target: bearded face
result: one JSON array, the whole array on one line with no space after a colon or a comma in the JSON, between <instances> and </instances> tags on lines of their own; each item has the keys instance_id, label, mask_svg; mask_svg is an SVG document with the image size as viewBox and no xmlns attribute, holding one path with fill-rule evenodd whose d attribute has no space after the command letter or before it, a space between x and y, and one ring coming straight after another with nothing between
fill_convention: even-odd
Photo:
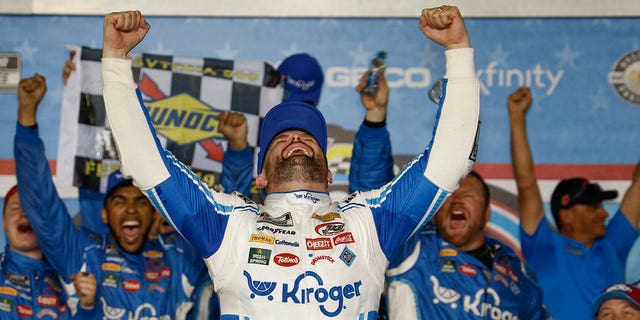
<instances>
[{"instance_id":1,"label":"bearded face","mask_svg":"<svg viewBox=\"0 0 640 320\"><path fill-rule=\"evenodd\" d=\"M483 191L481 182L476 178L471 176L467 176L461 181L458 189L447 199L434 218L438 234L446 241L464 251L474 250L484 242L484 228L490 216L490 212Z\"/></svg>"},{"instance_id":2,"label":"bearded face","mask_svg":"<svg viewBox=\"0 0 640 320\"><path fill-rule=\"evenodd\" d=\"M263 171L269 183L276 184L280 184L290 182L300 182L304 183L315 182L327 183L328 169L326 158L321 148L318 143L312 135L306 132L298 130L291 130L280 133L272 140L267 151L265 158Z\"/></svg>"}]
</instances>

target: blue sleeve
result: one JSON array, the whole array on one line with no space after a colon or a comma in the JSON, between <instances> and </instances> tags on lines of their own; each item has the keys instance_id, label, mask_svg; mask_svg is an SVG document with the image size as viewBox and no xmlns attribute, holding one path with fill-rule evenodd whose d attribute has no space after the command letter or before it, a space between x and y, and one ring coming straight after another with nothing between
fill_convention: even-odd
<instances>
[{"instance_id":1,"label":"blue sleeve","mask_svg":"<svg viewBox=\"0 0 640 320\"><path fill-rule=\"evenodd\" d=\"M248 197L251 197L251 193L253 165L253 149L247 146L245 149L239 151L228 149L225 152L222 164L223 167L220 179L225 192L229 193L235 191L236 191Z\"/></svg>"},{"instance_id":2,"label":"blue sleeve","mask_svg":"<svg viewBox=\"0 0 640 320\"><path fill-rule=\"evenodd\" d=\"M619 257L626 258L638 237L639 232L635 230L624 214L619 209L609 222L607 228L606 239L612 243Z\"/></svg>"},{"instance_id":3,"label":"blue sleeve","mask_svg":"<svg viewBox=\"0 0 640 320\"><path fill-rule=\"evenodd\" d=\"M522 252L523 256L529 264L534 270L540 270L543 264L547 261L548 257L554 255L554 252L562 246L559 234L552 230L546 218L543 218L539 224L534 234L529 235L520 226L520 236Z\"/></svg>"},{"instance_id":4,"label":"blue sleeve","mask_svg":"<svg viewBox=\"0 0 640 320\"><path fill-rule=\"evenodd\" d=\"M364 123L360 125L355 137L353 147L349 176L349 192L370 190L381 187L393 179L393 162L391 145L389 133L386 126L374 127L369 126Z\"/></svg>"},{"instance_id":5,"label":"blue sleeve","mask_svg":"<svg viewBox=\"0 0 640 320\"><path fill-rule=\"evenodd\" d=\"M437 211L448 196L448 192L438 187L423 175L426 168L429 149L423 154L418 156L405 166L393 180L382 188L363 193L372 211L380 244L388 259L409 237L420 229Z\"/></svg>"},{"instance_id":6,"label":"blue sleeve","mask_svg":"<svg viewBox=\"0 0 640 320\"><path fill-rule=\"evenodd\" d=\"M82 248L89 240L83 233L76 229L64 203L58 194L53 182L51 172L45 154L44 144L39 137L37 127L25 127L17 123L16 132L14 143L14 149L19 195L23 209L32 226L37 237L40 248L54 269L63 276L66 282L70 281L70 275L77 272L80 268L82 261Z\"/></svg>"},{"instance_id":7,"label":"blue sleeve","mask_svg":"<svg viewBox=\"0 0 640 320\"><path fill-rule=\"evenodd\" d=\"M83 227L92 232L99 234L109 234L109 226L103 222L101 218L101 210L103 207L105 198L105 194L100 192L84 188L78 188L79 193L78 198L80 206L80 212L82 219L82 227Z\"/></svg>"},{"instance_id":8,"label":"blue sleeve","mask_svg":"<svg viewBox=\"0 0 640 320\"><path fill-rule=\"evenodd\" d=\"M388 269L394 268L398 266L413 253L414 250L417 243L420 242L420 232L407 240L402 247L393 254L389 264ZM426 241L426 237L425 238Z\"/></svg>"}]
</instances>

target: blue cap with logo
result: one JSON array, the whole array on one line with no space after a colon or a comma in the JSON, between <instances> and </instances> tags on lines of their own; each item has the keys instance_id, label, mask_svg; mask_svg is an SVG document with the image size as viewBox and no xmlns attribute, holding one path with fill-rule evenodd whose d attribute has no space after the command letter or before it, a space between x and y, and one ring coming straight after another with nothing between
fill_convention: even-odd
<instances>
[{"instance_id":1,"label":"blue cap with logo","mask_svg":"<svg viewBox=\"0 0 640 320\"><path fill-rule=\"evenodd\" d=\"M285 76L284 83L284 94L282 102L290 102L294 101L301 102L305 102L314 106L318 106L324 78L322 68L316 59L312 56L306 53L298 53L288 57L278 66L278 72Z\"/></svg>"},{"instance_id":2,"label":"blue cap with logo","mask_svg":"<svg viewBox=\"0 0 640 320\"><path fill-rule=\"evenodd\" d=\"M119 169L111 173L108 177L106 192L105 200L110 197L113 192L118 188L122 186L128 186L133 185L133 180L125 178L125 177Z\"/></svg>"},{"instance_id":3,"label":"blue cap with logo","mask_svg":"<svg viewBox=\"0 0 640 320\"><path fill-rule=\"evenodd\" d=\"M265 154L272 139L281 132L289 130L301 130L310 133L316 140L325 154L327 149L327 128L325 120L321 112L315 107L303 102L283 102L269 110L265 116L260 130L259 143L260 150L258 155L257 174L261 174Z\"/></svg>"}]
</instances>

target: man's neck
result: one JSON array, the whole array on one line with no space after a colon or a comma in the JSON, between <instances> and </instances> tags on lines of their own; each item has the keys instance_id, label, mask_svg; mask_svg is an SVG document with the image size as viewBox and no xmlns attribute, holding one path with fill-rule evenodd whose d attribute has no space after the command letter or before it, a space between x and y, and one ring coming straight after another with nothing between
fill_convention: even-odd
<instances>
[{"instance_id":1,"label":"man's neck","mask_svg":"<svg viewBox=\"0 0 640 320\"><path fill-rule=\"evenodd\" d=\"M275 192L289 192L299 190L306 190L320 192L328 192L328 187L326 183L314 182L304 182L293 181L289 182L275 184L270 184L264 189L267 194Z\"/></svg>"},{"instance_id":2,"label":"man's neck","mask_svg":"<svg viewBox=\"0 0 640 320\"><path fill-rule=\"evenodd\" d=\"M575 232L570 228L563 228L560 233L561 234L575 241L582 243L587 249L591 249L592 246L595 240L595 239L592 238L580 233L576 232Z\"/></svg>"}]
</instances>

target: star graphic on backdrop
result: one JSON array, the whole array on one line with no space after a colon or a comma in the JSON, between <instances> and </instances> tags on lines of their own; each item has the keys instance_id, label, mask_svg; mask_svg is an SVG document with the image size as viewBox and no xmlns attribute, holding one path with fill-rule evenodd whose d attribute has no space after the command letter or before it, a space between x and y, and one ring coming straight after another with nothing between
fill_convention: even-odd
<instances>
[{"instance_id":1,"label":"star graphic on backdrop","mask_svg":"<svg viewBox=\"0 0 640 320\"><path fill-rule=\"evenodd\" d=\"M204 23L204 19L200 18L188 18L185 20L185 24L191 24L202 25Z\"/></svg>"},{"instance_id":2,"label":"star graphic on backdrop","mask_svg":"<svg viewBox=\"0 0 640 320\"><path fill-rule=\"evenodd\" d=\"M223 49L219 50L215 50L216 53L219 58L223 59L227 59L231 60L235 58L235 57L239 51L240 50L232 50L229 42L227 41L226 41Z\"/></svg>"},{"instance_id":3,"label":"star graphic on backdrop","mask_svg":"<svg viewBox=\"0 0 640 320\"><path fill-rule=\"evenodd\" d=\"M555 54L559 59L559 67L561 67L565 65L565 64L571 66L571 67L575 67L575 59L580 55L577 51L573 51L569 46L568 44L565 44L564 48L560 51L555 53Z\"/></svg>"},{"instance_id":4,"label":"star graphic on backdrop","mask_svg":"<svg viewBox=\"0 0 640 320\"><path fill-rule=\"evenodd\" d=\"M292 42L288 49L284 49L286 50L281 50L281 52L284 56L285 57L298 53L300 53L300 49L298 47L296 42Z\"/></svg>"},{"instance_id":5,"label":"star graphic on backdrop","mask_svg":"<svg viewBox=\"0 0 640 320\"><path fill-rule=\"evenodd\" d=\"M607 18L601 18L597 19L593 19L592 24L593 27L602 26L606 27L610 27L611 25L611 20Z\"/></svg>"},{"instance_id":6,"label":"star graphic on backdrop","mask_svg":"<svg viewBox=\"0 0 640 320\"><path fill-rule=\"evenodd\" d=\"M325 25L336 26L338 25L338 21L336 19L332 19L325 18L321 19L319 21L320 26L321 25Z\"/></svg>"},{"instance_id":7,"label":"star graphic on backdrop","mask_svg":"<svg viewBox=\"0 0 640 320\"><path fill-rule=\"evenodd\" d=\"M401 26L405 24L404 23L401 19L387 19L385 23L388 26L393 25L397 25Z\"/></svg>"},{"instance_id":8,"label":"star graphic on backdrop","mask_svg":"<svg viewBox=\"0 0 640 320\"><path fill-rule=\"evenodd\" d=\"M270 19L262 18L254 18L256 19L252 19L252 25L256 26L257 25L269 25L271 24L271 20Z\"/></svg>"},{"instance_id":9,"label":"star graphic on backdrop","mask_svg":"<svg viewBox=\"0 0 640 320\"><path fill-rule=\"evenodd\" d=\"M422 65L430 67L435 67L436 60L440 54L441 54L439 50L438 51L434 50L432 46L430 45L424 45L422 52L419 52L417 55L420 60Z\"/></svg>"},{"instance_id":10,"label":"star graphic on backdrop","mask_svg":"<svg viewBox=\"0 0 640 320\"><path fill-rule=\"evenodd\" d=\"M353 60L352 65L355 66L368 66L373 55L371 51L365 51L362 43L359 43L356 51L349 51L348 53L352 58Z\"/></svg>"},{"instance_id":11,"label":"star graphic on backdrop","mask_svg":"<svg viewBox=\"0 0 640 320\"><path fill-rule=\"evenodd\" d=\"M605 95L605 90L601 85L595 93L595 94L590 95L589 98L591 100L592 104L592 110L595 111L599 111L604 110L606 111L609 106L609 102L606 93Z\"/></svg>"},{"instance_id":12,"label":"star graphic on backdrop","mask_svg":"<svg viewBox=\"0 0 640 320\"><path fill-rule=\"evenodd\" d=\"M489 52L489 55L493 61L495 61L500 65L507 67L507 59L511 54L510 52L504 51L501 43L498 43L498 44L495 49L491 52Z\"/></svg>"},{"instance_id":13,"label":"star graphic on backdrop","mask_svg":"<svg viewBox=\"0 0 640 320\"><path fill-rule=\"evenodd\" d=\"M101 48L98 45L98 44L97 40L93 39L92 41L91 39L90 46L92 48Z\"/></svg>"},{"instance_id":14,"label":"star graphic on backdrop","mask_svg":"<svg viewBox=\"0 0 640 320\"><path fill-rule=\"evenodd\" d=\"M543 20L541 19L526 19L524 25L528 27L534 26L538 26L543 25Z\"/></svg>"},{"instance_id":15,"label":"star graphic on backdrop","mask_svg":"<svg viewBox=\"0 0 640 320\"><path fill-rule=\"evenodd\" d=\"M21 53L22 59L24 61L33 61L34 54L40 49L33 47L29 44L29 39L25 38L21 46L22 47L18 47L12 48L15 50Z\"/></svg>"},{"instance_id":16,"label":"star graphic on backdrop","mask_svg":"<svg viewBox=\"0 0 640 320\"><path fill-rule=\"evenodd\" d=\"M167 48L165 48L163 43L162 41L158 41L156 48L152 49L151 52L162 55L169 55L173 54L173 50L171 50Z\"/></svg>"}]
</instances>

